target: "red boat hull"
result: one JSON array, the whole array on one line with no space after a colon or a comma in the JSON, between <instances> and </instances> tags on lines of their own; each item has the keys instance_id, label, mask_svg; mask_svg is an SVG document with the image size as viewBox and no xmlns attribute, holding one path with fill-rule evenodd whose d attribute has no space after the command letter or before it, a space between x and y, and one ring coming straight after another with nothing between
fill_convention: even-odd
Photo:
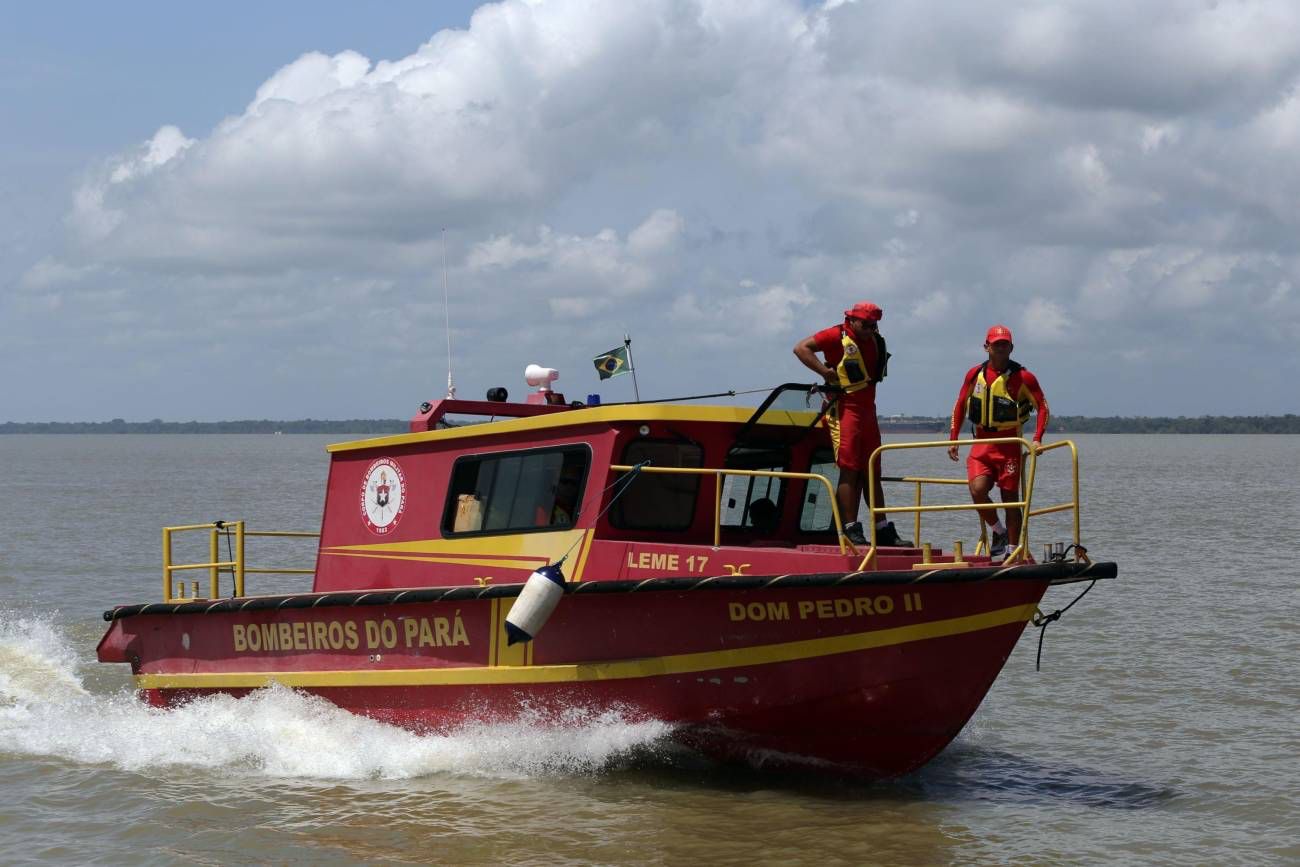
<instances>
[{"instance_id":1,"label":"red boat hull","mask_svg":"<svg viewBox=\"0 0 1300 867\"><path fill-rule=\"evenodd\" d=\"M272 681L303 689L350 711L419 731L447 731L470 722L555 718L575 707L616 710L628 718L671 722L680 741L717 758L768 767L813 767L864 777L901 775L927 762L956 736L985 696L1050 582L1034 579L934 584L567 595L541 634L529 645L506 646L501 629L511 598L199 613L135 614L116 619L100 646L100 661L130 662L146 698L155 705L170 705L212 691L240 695Z\"/></svg>"}]
</instances>

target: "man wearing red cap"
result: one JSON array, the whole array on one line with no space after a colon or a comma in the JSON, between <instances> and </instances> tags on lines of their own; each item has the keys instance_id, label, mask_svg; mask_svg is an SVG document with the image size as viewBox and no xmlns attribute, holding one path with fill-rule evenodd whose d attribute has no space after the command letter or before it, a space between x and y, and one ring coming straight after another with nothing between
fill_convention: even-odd
<instances>
[{"instance_id":1,"label":"man wearing red cap","mask_svg":"<svg viewBox=\"0 0 1300 867\"><path fill-rule=\"evenodd\" d=\"M988 330L984 346L989 359L967 371L953 411L949 439L956 440L963 420L970 419L976 440L1004 437L1019 437L1029 415L1036 410L1037 420L1033 441L1036 451L1048 424L1049 409L1039 382L1031 372L1009 358L1013 349L1012 333L1006 326L995 325ZM968 480L973 503L991 504L990 491L996 481L1003 502L1020 500L1021 447L1017 442L973 445L967 462ZM989 555L998 561L1007 555L1008 539L1019 541L1022 515L1020 509L1007 509L1005 527L993 509L980 510L981 517L993 529ZM952 445L947 453L953 461L958 460L958 446Z\"/></svg>"},{"instance_id":2,"label":"man wearing red cap","mask_svg":"<svg viewBox=\"0 0 1300 867\"><path fill-rule=\"evenodd\" d=\"M875 385L886 376L889 354L877 326L884 312L871 302L860 302L845 312L845 323L821 330L796 344L793 351L797 359L839 390L824 419L830 431L839 473L836 496L846 537L856 545L865 545L867 541L862 525L857 519L863 491L867 461L881 443L875 404ZM900 539L893 525L882 514L876 523L876 541L881 546L910 546L911 542ZM874 494L877 507L884 505L878 457L874 469ZM819 352L824 355L825 363L817 358Z\"/></svg>"}]
</instances>

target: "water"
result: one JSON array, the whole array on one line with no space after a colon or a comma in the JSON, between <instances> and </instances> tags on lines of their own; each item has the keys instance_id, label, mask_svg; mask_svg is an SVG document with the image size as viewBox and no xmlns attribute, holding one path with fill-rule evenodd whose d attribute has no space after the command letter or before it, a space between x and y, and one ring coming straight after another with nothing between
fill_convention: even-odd
<instances>
[{"instance_id":1,"label":"water","mask_svg":"<svg viewBox=\"0 0 1300 867\"><path fill-rule=\"evenodd\" d=\"M0 862L199 863L808 863L1126 862L1247 864L1300 862L1298 638L1294 542L1300 521L1300 437L1077 436L1083 457L1084 537L1095 557L1120 562L1121 579L1100 584L1047 633L1041 674L1034 671L1038 631L1027 632L970 727L935 763L903 780L857 786L716 767L673 745L666 726L578 708L562 725L477 726L446 735L418 735L365 720L289 690L272 689L240 702L216 696L169 712L144 708L131 694L126 668L94 663L102 610L115 603L154 600L161 593L159 527L242 516L257 528L313 529L319 524L328 436L0 436ZM958 474L942 455L888 454L888 473ZM969 515L927 519L924 537L944 546L973 529ZM1068 519L1042 520L1035 544L1069 533ZM1040 490L1039 505L1069 498L1069 486L1059 479ZM1045 605L1063 608L1081 588L1052 590ZM910 489L888 488L893 505L911 499Z\"/></svg>"}]
</instances>

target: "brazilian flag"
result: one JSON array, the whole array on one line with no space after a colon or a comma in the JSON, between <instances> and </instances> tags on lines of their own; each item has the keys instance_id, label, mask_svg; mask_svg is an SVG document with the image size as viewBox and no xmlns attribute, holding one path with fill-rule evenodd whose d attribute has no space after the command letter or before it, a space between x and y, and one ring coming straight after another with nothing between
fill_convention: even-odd
<instances>
[{"instance_id":1,"label":"brazilian flag","mask_svg":"<svg viewBox=\"0 0 1300 867\"><path fill-rule=\"evenodd\" d=\"M628 349L625 345L612 350L595 358L593 362L600 379L603 380L629 372L630 368L628 362Z\"/></svg>"}]
</instances>

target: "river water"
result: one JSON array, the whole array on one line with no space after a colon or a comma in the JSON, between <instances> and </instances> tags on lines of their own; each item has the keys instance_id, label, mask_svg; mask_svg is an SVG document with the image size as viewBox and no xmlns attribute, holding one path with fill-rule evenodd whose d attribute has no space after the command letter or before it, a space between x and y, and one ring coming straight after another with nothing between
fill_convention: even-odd
<instances>
[{"instance_id":1,"label":"river water","mask_svg":"<svg viewBox=\"0 0 1300 867\"><path fill-rule=\"evenodd\" d=\"M1300 862L1300 629L1297 620L1300 436L1081 436L1084 538L1094 558L1119 562L1120 579L1100 583L1046 633L1041 671L1034 671L1039 631L1028 629L977 715L956 742L930 765L904 780L856 785L717 767L673 745L666 726L580 709L562 726L519 723L422 736L365 720L285 689L266 690L240 702L216 697L167 712L145 708L132 696L126 666L99 666L93 659L105 607L157 599L161 591L159 527L242 517L260 529L316 529L320 520L328 436L0 436L0 863L617 863L930 864L990 862L1255 864ZM888 454L885 472L959 475L940 453ZM945 545L971 527L928 522L923 537ZM1041 503L1068 496L1066 475L1049 483L1045 456ZM1061 516L1044 521L1040 542L1063 536L1069 522ZM1064 608L1082 587L1051 590L1044 607ZM912 496L894 486L890 502Z\"/></svg>"}]
</instances>

